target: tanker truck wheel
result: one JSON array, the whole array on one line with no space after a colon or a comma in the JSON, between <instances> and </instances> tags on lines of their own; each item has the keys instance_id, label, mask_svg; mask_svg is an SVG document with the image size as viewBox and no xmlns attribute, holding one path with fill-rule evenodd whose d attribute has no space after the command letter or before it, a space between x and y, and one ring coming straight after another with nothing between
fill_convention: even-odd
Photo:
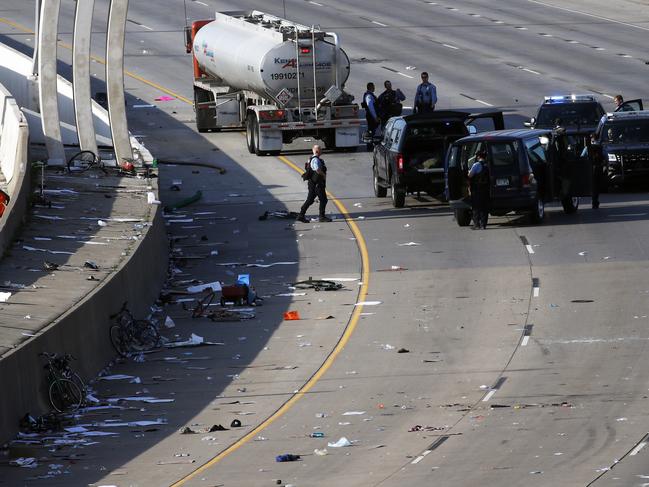
<instances>
[{"instance_id":1,"label":"tanker truck wheel","mask_svg":"<svg viewBox=\"0 0 649 487\"><path fill-rule=\"evenodd\" d=\"M265 155L265 152L260 150L259 148L260 144L260 134L259 125L258 121L256 117L253 117L253 135L254 151L257 156L260 156Z\"/></svg>"},{"instance_id":2,"label":"tanker truck wheel","mask_svg":"<svg viewBox=\"0 0 649 487\"><path fill-rule=\"evenodd\" d=\"M251 113L247 115L246 122L246 137L247 147L250 153L256 153L255 136L255 127L257 124L255 115ZM258 133L258 127L257 130Z\"/></svg>"}]
</instances>

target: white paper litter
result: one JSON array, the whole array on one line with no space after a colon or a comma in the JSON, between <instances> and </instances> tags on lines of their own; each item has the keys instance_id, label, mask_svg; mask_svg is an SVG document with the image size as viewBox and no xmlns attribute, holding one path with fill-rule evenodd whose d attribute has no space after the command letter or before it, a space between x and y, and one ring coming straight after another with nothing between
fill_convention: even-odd
<instances>
[{"instance_id":1,"label":"white paper litter","mask_svg":"<svg viewBox=\"0 0 649 487\"><path fill-rule=\"evenodd\" d=\"M194 293L199 293L211 288L214 291L221 291L222 287L220 282L217 281L200 285L187 287L187 292Z\"/></svg>"},{"instance_id":2,"label":"white paper litter","mask_svg":"<svg viewBox=\"0 0 649 487\"><path fill-rule=\"evenodd\" d=\"M421 246L421 244L420 243L412 242L408 242L406 243L399 243L398 246Z\"/></svg>"},{"instance_id":3,"label":"white paper litter","mask_svg":"<svg viewBox=\"0 0 649 487\"><path fill-rule=\"evenodd\" d=\"M19 457L9 462L10 465L15 466L30 468L36 468L38 465L36 458L32 457Z\"/></svg>"},{"instance_id":4,"label":"white paper litter","mask_svg":"<svg viewBox=\"0 0 649 487\"><path fill-rule=\"evenodd\" d=\"M108 225L105 221L101 220L97 220L97 225L101 227L106 227Z\"/></svg>"},{"instance_id":5,"label":"white paper litter","mask_svg":"<svg viewBox=\"0 0 649 487\"><path fill-rule=\"evenodd\" d=\"M156 199L154 192L147 192L147 203L149 204L153 204L158 205L162 203L160 201Z\"/></svg>"},{"instance_id":6,"label":"white paper litter","mask_svg":"<svg viewBox=\"0 0 649 487\"><path fill-rule=\"evenodd\" d=\"M11 297L12 293L10 292L0 292L0 302L7 302L7 300Z\"/></svg>"},{"instance_id":7,"label":"white paper litter","mask_svg":"<svg viewBox=\"0 0 649 487\"><path fill-rule=\"evenodd\" d=\"M172 342L165 344L166 347L170 348L186 346L194 346L199 345L204 343L204 338L193 333L192 333L189 339L184 341Z\"/></svg>"},{"instance_id":8,"label":"white paper litter","mask_svg":"<svg viewBox=\"0 0 649 487\"><path fill-rule=\"evenodd\" d=\"M114 380L119 380L134 379L135 377L130 375L120 374L113 374L115 375L111 375L99 377L99 380L111 381Z\"/></svg>"},{"instance_id":9,"label":"white paper litter","mask_svg":"<svg viewBox=\"0 0 649 487\"><path fill-rule=\"evenodd\" d=\"M363 415L366 414L366 411L348 411L342 414L344 416Z\"/></svg>"},{"instance_id":10,"label":"white paper litter","mask_svg":"<svg viewBox=\"0 0 649 487\"><path fill-rule=\"evenodd\" d=\"M380 301L363 301L355 304L355 306L374 306L382 304L382 302Z\"/></svg>"},{"instance_id":11,"label":"white paper litter","mask_svg":"<svg viewBox=\"0 0 649 487\"><path fill-rule=\"evenodd\" d=\"M280 293L282 294L277 294L274 296L281 297L293 297L302 296L306 296L306 293Z\"/></svg>"},{"instance_id":12,"label":"white paper litter","mask_svg":"<svg viewBox=\"0 0 649 487\"><path fill-rule=\"evenodd\" d=\"M338 441L334 442L328 442L328 447L335 448L345 447L349 447L353 445L352 444L346 437L341 437Z\"/></svg>"}]
</instances>

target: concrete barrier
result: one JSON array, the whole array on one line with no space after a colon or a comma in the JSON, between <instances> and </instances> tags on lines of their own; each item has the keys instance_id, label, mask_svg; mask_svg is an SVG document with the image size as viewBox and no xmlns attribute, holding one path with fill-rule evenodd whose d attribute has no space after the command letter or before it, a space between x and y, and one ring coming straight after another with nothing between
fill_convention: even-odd
<instances>
[{"instance_id":1,"label":"concrete barrier","mask_svg":"<svg viewBox=\"0 0 649 487\"><path fill-rule=\"evenodd\" d=\"M29 129L26 121L15 100L9 92L0 83L0 168L4 182L4 189L9 195L11 199L9 204L0 220L0 256L4 255L24 220L29 205L30 182L28 166Z\"/></svg>"},{"instance_id":2,"label":"concrete barrier","mask_svg":"<svg viewBox=\"0 0 649 487\"><path fill-rule=\"evenodd\" d=\"M109 316L119 311L123 302L128 301L130 309L136 317L147 316L151 304L158 295L160 287L166 276L168 258L166 234L161 208L157 206L147 233L135 248L131 256L122 263L113 274L82 300L43 329L34 337L10 352L0 361L0 383L4 392L0 396L0 444L17 434L19 421L27 412L37 416L50 410L46 387L46 372L43 367L43 360L37 355L44 351L64 351L78 358L73 365L83 378L93 377L116 356L110 342L108 332L110 321Z\"/></svg>"}]
</instances>

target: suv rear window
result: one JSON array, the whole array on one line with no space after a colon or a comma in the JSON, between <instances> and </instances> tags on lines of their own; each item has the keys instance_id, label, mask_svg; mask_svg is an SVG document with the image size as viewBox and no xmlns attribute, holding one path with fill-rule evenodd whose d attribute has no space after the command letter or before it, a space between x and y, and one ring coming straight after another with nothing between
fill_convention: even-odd
<instances>
[{"instance_id":1,"label":"suv rear window","mask_svg":"<svg viewBox=\"0 0 649 487\"><path fill-rule=\"evenodd\" d=\"M494 168L503 167L510 167L516 165L518 161L517 148L518 143L515 141L510 142L493 142L490 144L491 162Z\"/></svg>"},{"instance_id":2,"label":"suv rear window","mask_svg":"<svg viewBox=\"0 0 649 487\"><path fill-rule=\"evenodd\" d=\"M649 119L637 119L633 120L620 120L605 124L602 131L602 136L603 142L613 144L648 143L649 143Z\"/></svg>"}]
</instances>

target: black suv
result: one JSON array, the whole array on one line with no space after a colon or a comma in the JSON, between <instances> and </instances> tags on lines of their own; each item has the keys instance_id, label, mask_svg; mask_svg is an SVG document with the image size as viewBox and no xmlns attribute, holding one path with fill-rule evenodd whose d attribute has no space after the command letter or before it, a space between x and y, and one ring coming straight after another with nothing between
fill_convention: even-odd
<instances>
[{"instance_id":1,"label":"black suv","mask_svg":"<svg viewBox=\"0 0 649 487\"><path fill-rule=\"evenodd\" d=\"M469 134L471 125L476 119L491 119L495 130L504 128L503 112L476 114L458 111L435 111L431 113L394 117L389 119L384 130L382 139L374 145L373 160L373 178L374 192L377 197L385 197L390 187L393 205L398 208L404 206L406 193L425 192L434 197L442 195L444 190L444 160L449 146L452 142Z\"/></svg>"},{"instance_id":2,"label":"black suv","mask_svg":"<svg viewBox=\"0 0 649 487\"><path fill-rule=\"evenodd\" d=\"M580 196L589 196L591 191L592 169L589 157L580 155L587 143L585 135L579 148L573 144L574 135L569 135L564 128L554 130L522 129L496 131L465 137L453 143L449 151L446 162L446 173L447 195L459 226L468 226L471 220L471 208L467 173L475 160L476 154L481 151L486 152L490 178L490 214L500 216L510 212L529 213L535 222L541 222L545 214L545 204L556 198L560 200L566 213L577 212Z\"/></svg>"},{"instance_id":3,"label":"black suv","mask_svg":"<svg viewBox=\"0 0 649 487\"><path fill-rule=\"evenodd\" d=\"M626 111L608 114L602 118L594 134L594 139L591 149L591 156L595 162L602 165L604 174L603 189L611 185L618 185L636 181L649 182L649 111Z\"/></svg>"}]
</instances>

